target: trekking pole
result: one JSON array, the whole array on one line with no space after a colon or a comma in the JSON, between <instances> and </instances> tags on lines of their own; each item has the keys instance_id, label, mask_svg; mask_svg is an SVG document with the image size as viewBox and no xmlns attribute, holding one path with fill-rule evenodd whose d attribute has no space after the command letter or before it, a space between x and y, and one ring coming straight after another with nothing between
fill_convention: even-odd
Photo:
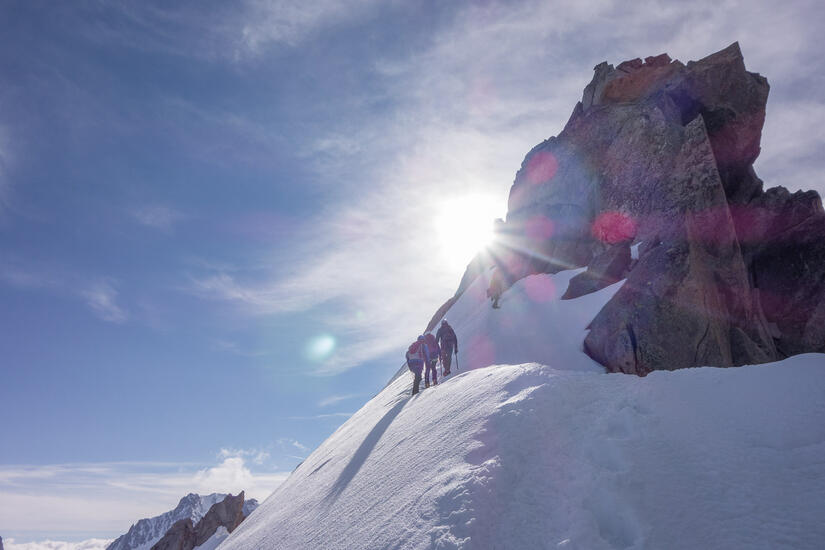
<instances>
[{"instance_id":1,"label":"trekking pole","mask_svg":"<svg viewBox=\"0 0 825 550\"><path fill-rule=\"evenodd\" d=\"M459 369L458 357L457 352L457 348L455 351L456 367L456 371L460 370Z\"/></svg>"}]
</instances>

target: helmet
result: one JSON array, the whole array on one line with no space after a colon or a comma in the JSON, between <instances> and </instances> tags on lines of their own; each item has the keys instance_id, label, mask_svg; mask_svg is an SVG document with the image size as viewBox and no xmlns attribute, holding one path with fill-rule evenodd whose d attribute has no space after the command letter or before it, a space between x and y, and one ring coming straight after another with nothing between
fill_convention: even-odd
<instances>
[{"instance_id":1,"label":"helmet","mask_svg":"<svg viewBox=\"0 0 825 550\"><path fill-rule=\"evenodd\" d=\"M424 341L425 339L423 335L419 335L417 339L417 341Z\"/></svg>"}]
</instances>

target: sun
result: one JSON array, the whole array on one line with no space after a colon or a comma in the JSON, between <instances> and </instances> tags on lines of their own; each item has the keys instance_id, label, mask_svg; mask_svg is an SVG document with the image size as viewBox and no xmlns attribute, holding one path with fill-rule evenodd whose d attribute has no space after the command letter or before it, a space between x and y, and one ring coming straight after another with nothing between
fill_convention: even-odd
<instances>
[{"instance_id":1,"label":"sun","mask_svg":"<svg viewBox=\"0 0 825 550\"><path fill-rule=\"evenodd\" d=\"M493 220L502 215L502 207L499 201L488 195L474 194L446 199L438 204L435 225L437 238L442 257L449 267L455 269L463 269L476 254L490 244L493 238Z\"/></svg>"}]
</instances>

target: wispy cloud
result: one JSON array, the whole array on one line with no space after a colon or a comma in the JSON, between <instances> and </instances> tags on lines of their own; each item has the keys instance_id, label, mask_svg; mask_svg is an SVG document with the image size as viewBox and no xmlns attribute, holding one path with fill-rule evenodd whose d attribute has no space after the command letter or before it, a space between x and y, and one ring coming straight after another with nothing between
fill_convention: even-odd
<instances>
[{"instance_id":1,"label":"wispy cloud","mask_svg":"<svg viewBox=\"0 0 825 550\"><path fill-rule=\"evenodd\" d=\"M240 457L243 458L247 458L257 465L263 464L270 459L271 456L269 452L261 449L240 449L222 448L218 454L219 458L223 459Z\"/></svg>"},{"instance_id":2,"label":"wispy cloud","mask_svg":"<svg viewBox=\"0 0 825 550\"><path fill-rule=\"evenodd\" d=\"M234 354L243 357L262 357L270 354L269 352L261 350L249 350L245 349L239 344L237 342L224 340L216 340L213 345L214 349L222 352Z\"/></svg>"},{"instance_id":3,"label":"wispy cloud","mask_svg":"<svg viewBox=\"0 0 825 550\"><path fill-rule=\"evenodd\" d=\"M309 3L298 0L252 0L246 3L246 21L241 30L243 44L250 53L260 53L268 44L295 46L322 29L356 19L366 13L369 8L378 4L377 0L361 0L350 2L339 0L322 0Z\"/></svg>"},{"instance_id":4,"label":"wispy cloud","mask_svg":"<svg viewBox=\"0 0 825 550\"><path fill-rule=\"evenodd\" d=\"M303 416L292 416L286 418L289 420L314 420L336 418L347 418L351 417L355 413L336 412L338 413L328 413L315 415Z\"/></svg>"},{"instance_id":5,"label":"wispy cloud","mask_svg":"<svg viewBox=\"0 0 825 550\"><path fill-rule=\"evenodd\" d=\"M762 154L757 165L757 169L767 186L782 185L792 190L803 189L817 189L821 195L825 197L825 178L823 174L822 152L825 148L825 100L818 102L807 100L781 102L769 108L762 143Z\"/></svg>"},{"instance_id":6,"label":"wispy cloud","mask_svg":"<svg viewBox=\"0 0 825 550\"><path fill-rule=\"evenodd\" d=\"M0 125L0 216L4 215L4 211L8 209L10 202L11 182L8 171L11 161L9 130L4 125Z\"/></svg>"},{"instance_id":7,"label":"wispy cloud","mask_svg":"<svg viewBox=\"0 0 825 550\"><path fill-rule=\"evenodd\" d=\"M126 46L134 49L190 57L237 62L260 55L272 47L296 47L324 29L353 20L365 14L370 6L377 4L377 0L362 0L355 2L340 0L320 0L309 3L298 0L246 0L230 5L216 4L205 10L200 4L166 4L161 6L150 3L122 0L103 4L86 6L84 10L71 10L64 14L65 23L80 29L94 42Z\"/></svg>"},{"instance_id":8,"label":"wispy cloud","mask_svg":"<svg viewBox=\"0 0 825 550\"><path fill-rule=\"evenodd\" d=\"M27 289L54 288L59 286L62 283L52 275L44 271L19 264L15 262L7 260L5 264L0 267L0 280L16 288Z\"/></svg>"},{"instance_id":9,"label":"wispy cloud","mask_svg":"<svg viewBox=\"0 0 825 550\"><path fill-rule=\"evenodd\" d=\"M318 407L325 407L344 401L355 398L360 396L360 394L346 394L342 395L333 395L323 399L318 402Z\"/></svg>"},{"instance_id":10,"label":"wispy cloud","mask_svg":"<svg viewBox=\"0 0 825 550\"><path fill-rule=\"evenodd\" d=\"M133 215L137 222L148 227L166 231L170 230L176 223L186 218L182 213L175 209L165 205L151 205L136 209L133 213Z\"/></svg>"},{"instance_id":11,"label":"wispy cloud","mask_svg":"<svg viewBox=\"0 0 825 550\"><path fill-rule=\"evenodd\" d=\"M84 277L61 267L52 265L27 263L7 259L5 264L0 266L0 281L17 288L28 290L41 290L80 299L93 314L105 321L119 324L127 321L129 314L118 302L119 293L116 288L117 280L113 278Z\"/></svg>"},{"instance_id":12,"label":"wispy cloud","mask_svg":"<svg viewBox=\"0 0 825 550\"><path fill-rule=\"evenodd\" d=\"M128 315L124 309L119 306L117 302L118 292L114 287L111 281L98 281L86 288L78 291L80 295L85 301L87 306L101 319L108 322L117 323L123 323L128 319Z\"/></svg>"},{"instance_id":13,"label":"wispy cloud","mask_svg":"<svg viewBox=\"0 0 825 550\"><path fill-rule=\"evenodd\" d=\"M310 449L296 440L291 438L282 438L276 441L283 448L291 448L296 449L306 454Z\"/></svg>"}]
</instances>

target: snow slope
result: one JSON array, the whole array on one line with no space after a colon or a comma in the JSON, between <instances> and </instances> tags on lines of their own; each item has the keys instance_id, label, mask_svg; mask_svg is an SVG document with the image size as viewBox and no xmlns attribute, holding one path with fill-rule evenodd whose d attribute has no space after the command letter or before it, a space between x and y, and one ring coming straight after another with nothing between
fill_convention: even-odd
<instances>
[{"instance_id":1,"label":"snow slope","mask_svg":"<svg viewBox=\"0 0 825 550\"><path fill-rule=\"evenodd\" d=\"M581 351L588 324L624 283L620 282L597 292L572 300L560 300L572 277L586 270L582 268L564 271L554 275L533 275L519 281L500 297L500 309L494 311L486 294L492 271L488 270L473 283L443 317L454 327L459 343L458 370L474 369L496 364L515 364L534 362L553 366L558 369L601 373L605 370ZM406 366L402 366L396 376L409 374ZM417 336L411 333L411 341Z\"/></svg>"},{"instance_id":2,"label":"snow slope","mask_svg":"<svg viewBox=\"0 0 825 550\"><path fill-rule=\"evenodd\" d=\"M584 271L585 268L560 272L555 275L533 275L519 281L500 297L500 310L493 310L486 296L491 270L478 278L449 310L445 317L454 328L459 342L460 366L471 369L497 364L515 364L535 362L561 369L603 373L605 369L581 352L588 324L621 286L622 282L575 300L560 300L573 276Z\"/></svg>"},{"instance_id":3,"label":"snow slope","mask_svg":"<svg viewBox=\"0 0 825 550\"><path fill-rule=\"evenodd\" d=\"M497 315L517 305L525 315L535 315L532 294L555 285L562 294L569 273L522 280L503 296L501 312L478 308L473 316L472 294L461 298L448 315L465 347L468 338L488 338L493 353L466 360L466 366L483 366L491 355L499 362L546 351L532 339L543 338L554 353L542 357L550 366L533 363L464 370L411 399L409 376L399 376L331 436L220 546L220 550L287 549L380 549L433 548L445 549L544 548L584 549L641 548L820 548L825 536L825 368L823 355L798 356L776 364L728 369L706 368L654 373L645 378L601 374L579 350L584 323L562 303L546 300L541 307L557 311L559 316L546 318L550 335L517 327L520 320ZM616 290L616 286L597 293L603 302ZM587 309L601 307L592 294Z\"/></svg>"}]
</instances>

